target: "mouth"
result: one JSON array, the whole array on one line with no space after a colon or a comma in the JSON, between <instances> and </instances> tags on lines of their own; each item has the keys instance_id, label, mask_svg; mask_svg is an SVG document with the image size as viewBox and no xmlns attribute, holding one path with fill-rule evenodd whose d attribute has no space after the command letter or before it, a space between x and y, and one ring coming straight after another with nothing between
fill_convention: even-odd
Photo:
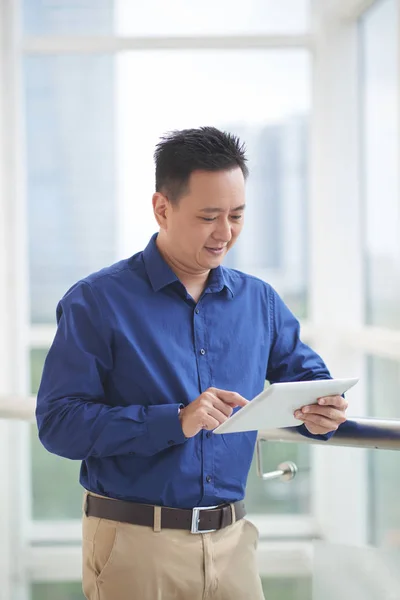
<instances>
[{"instance_id":1,"label":"mouth","mask_svg":"<svg viewBox=\"0 0 400 600\"><path fill-rule=\"evenodd\" d=\"M218 256L223 254L226 249L226 246L224 246L220 248L205 247L206 250L211 254L215 256Z\"/></svg>"}]
</instances>

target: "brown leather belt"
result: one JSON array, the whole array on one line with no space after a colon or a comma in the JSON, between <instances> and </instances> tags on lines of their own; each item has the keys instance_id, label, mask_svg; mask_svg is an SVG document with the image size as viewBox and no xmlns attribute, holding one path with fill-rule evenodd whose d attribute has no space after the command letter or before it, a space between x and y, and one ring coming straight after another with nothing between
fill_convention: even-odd
<instances>
[{"instance_id":1,"label":"brown leather belt","mask_svg":"<svg viewBox=\"0 0 400 600\"><path fill-rule=\"evenodd\" d=\"M189 530L193 533L202 533L219 530L232 524L232 504L226 504L216 507L200 507L192 509L177 509L166 507L161 507L161 528ZM133 503L125 501L94 496L87 494L84 512L87 516L91 516L150 527L154 528L154 519L155 507L151 505ZM243 518L246 513L243 500L233 504L236 520Z\"/></svg>"}]
</instances>

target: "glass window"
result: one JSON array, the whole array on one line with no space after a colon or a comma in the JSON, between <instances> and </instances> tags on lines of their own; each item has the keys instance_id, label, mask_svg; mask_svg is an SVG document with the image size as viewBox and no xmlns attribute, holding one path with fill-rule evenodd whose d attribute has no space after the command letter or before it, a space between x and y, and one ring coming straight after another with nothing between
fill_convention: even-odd
<instances>
[{"instance_id":1,"label":"glass window","mask_svg":"<svg viewBox=\"0 0 400 600\"><path fill-rule=\"evenodd\" d=\"M367 288L366 320L368 324L393 328L400 328L400 210L400 187L399 172L400 156L399 115L400 100L399 27L400 21L398 3L394 0L383 0L366 13L361 25L361 43L363 67L362 93L363 169L362 178L366 203L365 230L365 249Z\"/></svg>"},{"instance_id":2,"label":"glass window","mask_svg":"<svg viewBox=\"0 0 400 600\"><path fill-rule=\"evenodd\" d=\"M308 25L308 18L309 0L303 0L249 0L245 3L238 0L220 0L216 3L212 0L204 0L200 3L187 2L186 0L171 0L167 4L161 0L149 0L145 3L141 4L119 0L116 4L116 21L117 31L125 35L194 35L252 33L285 33L304 32Z\"/></svg>"},{"instance_id":3,"label":"glass window","mask_svg":"<svg viewBox=\"0 0 400 600\"><path fill-rule=\"evenodd\" d=\"M54 323L57 302L72 284L82 277L112 262L115 258L115 177L113 61L109 56L41 56L26 58L24 62L26 119L28 224L29 230L29 258L31 317L32 323Z\"/></svg>"},{"instance_id":4,"label":"glass window","mask_svg":"<svg viewBox=\"0 0 400 600\"><path fill-rule=\"evenodd\" d=\"M266 600L310 600L312 593L312 583L310 578L305 576L296 578L290 577L270 577L262 579L263 589Z\"/></svg>"},{"instance_id":5,"label":"glass window","mask_svg":"<svg viewBox=\"0 0 400 600\"><path fill-rule=\"evenodd\" d=\"M399 565L399 552L375 548L368 546L364 547L321 542L319 541L314 544L313 551L313 573L312 600L373 600L396 599L400 588Z\"/></svg>"},{"instance_id":6,"label":"glass window","mask_svg":"<svg viewBox=\"0 0 400 600\"><path fill-rule=\"evenodd\" d=\"M310 476L310 453L309 446L305 444L281 443L265 443L261 445L264 472L275 471L280 463L291 461L295 463L298 468L298 472L293 480L287 483L280 480L264 481L258 476L256 466L256 458L254 457L247 484L246 503L246 509L249 514L309 514L311 509L310 503L311 499L310 489L311 485Z\"/></svg>"},{"instance_id":7,"label":"glass window","mask_svg":"<svg viewBox=\"0 0 400 600\"><path fill-rule=\"evenodd\" d=\"M214 125L238 134L248 146L250 174L247 191L246 224L240 240L228 256L226 264L258 276L274 285L299 318L307 315L306 215L307 211L308 125L310 106L310 60L307 51L249 51L126 52L115 58L108 56L38 56L25 58L28 190L30 253L31 318L33 323L55 323L55 306L66 290L82 276L113 262L115 252L123 258L143 249L156 227L151 205L154 182L153 152L160 135L169 130L204 125ZM80 518L82 491L78 483L80 463L49 455L38 441L36 427L32 425L33 514L35 518ZM305 513L309 512L309 451L304 446L265 445L265 470L274 470L280 462L291 459L299 465L300 473L290 485L277 482L264 483L256 477L254 464L249 478L248 499L250 512ZM37 392L45 351L34 349L32 353L32 393Z\"/></svg>"},{"instance_id":8,"label":"glass window","mask_svg":"<svg viewBox=\"0 0 400 600\"><path fill-rule=\"evenodd\" d=\"M310 55L304 51L250 51L156 51L123 53L117 58L118 175L123 213L120 242L124 256L141 250L156 229L150 200L154 187L153 151L160 135L171 130L204 125L213 125L237 134L245 141L248 149L250 176L247 186L247 201L245 227L237 244L228 255L225 265L246 271L268 281L275 286L297 315L304 317L307 312L307 267L306 263L308 168L308 120L310 108Z\"/></svg>"},{"instance_id":9,"label":"glass window","mask_svg":"<svg viewBox=\"0 0 400 600\"><path fill-rule=\"evenodd\" d=\"M30 35L56 35L63 34L76 35L111 34L113 30L114 9L115 1L111 0L22 0L23 18L23 25L24 33Z\"/></svg>"},{"instance_id":10,"label":"glass window","mask_svg":"<svg viewBox=\"0 0 400 600\"><path fill-rule=\"evenodd\" d=\"M79 519L81 515L83 489L79 483L80 462L68 460L49 453L45 449L39 441L36 424L31 424L31 442L30 446L31 452L32 488L31 511L33 519L44 520L52 520ZM31 352L31 393L36 395L39 385L44 362L47 350L34 348Z\"/></svg>"},{"instance_id":11,"label":"glass window","mask_svg":"<svg viewBox=\"0 0 400 600\"><path fill-rule=\"evenodd\" d=\"M265 596L268 600L309 600L311 596L311 581L308 577L290 578L277 578L270 577L262 579L263 589ZM77 582L63 582L61 583L34 583L31 587L32 592L31 596L32 600L84 600L81 584Z\"/></svg>"},{"instance_id":12,"label":"glass window","mask_svg":"<svg viewBox=\"0 0 400 600\"><path fill-rule=\"evenodd\" d=\"M371 542L378 546L394 547L400 550L400 482L397 476L398 468L398 452L377 450L369 452L370 481L369 495L370 507L370 534ZM379 418L400 419L399 393L400 385L400 362L374 357L368 357L368 379L370 394L370 411L371 415Z\"/></svg>"},{"instance_id":13,"label":"glass window","mask_svg":"<svg viewBox=\"0 0 400 600\"><path fill-rule=\"evenodd\" d=\"M23 21L25 33L32 35L50 35L63 34L76 35L111 34L139 36L174 35L197 35L251 33L302 33L307 29L309 18L309 0L249 0L245 3L238 0L220 0L216 3L211 0L204 0L200 3L190 2L186 0L149 0L140 3L123 0L23 0Z\"/></svg>"},{"instance_id":14,"label":"glass window","mask_svg":"<svg viewBox=\"0 0 400 600\"><path fill-rule=\"evenodd\" d=\"M31 600L84 600L81 583L77 582L50 582L52 583L45 582L31 583Z\"/></svg>"}]
</instances>

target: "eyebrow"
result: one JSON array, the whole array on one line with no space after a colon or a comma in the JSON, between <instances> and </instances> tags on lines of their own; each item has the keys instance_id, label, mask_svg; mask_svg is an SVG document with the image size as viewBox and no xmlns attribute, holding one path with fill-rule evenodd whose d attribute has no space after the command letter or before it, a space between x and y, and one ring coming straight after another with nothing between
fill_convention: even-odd
<instances>
[{"instance_id":1,"label":"eyebrow","mask_svg":"<svg viewBox=\"0 0 400 600\"><path fill-rule=\"evenodd\" d=\"M224 212L224 210L220 208L217 208L209 207L207 208L201 209L200 212L209 213L213 213L218 212L216 213ZM230 212L234 212L242 210L244 210L246 205L244 204L243 204L231 210Z\"/></svg>"}]
</instances>

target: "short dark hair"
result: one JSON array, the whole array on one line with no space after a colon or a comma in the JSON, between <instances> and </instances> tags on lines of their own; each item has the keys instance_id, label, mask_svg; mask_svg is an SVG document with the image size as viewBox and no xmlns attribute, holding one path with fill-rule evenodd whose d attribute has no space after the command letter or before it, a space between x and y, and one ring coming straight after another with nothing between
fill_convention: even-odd
<instances>
[{"instance_id":1,"label":"short dark hair","mask_svg":"<svg viewBox=\"0 0 400 600\"><path fill-rule=\"evenodd\" d=\"M156 191L165 194L172 203L176 203L182 195L186 192L191 174L197 170L201 170L213 172L233 169L237 167L241 169L245 180L248 175L248 171L245 145L235 135L219 130L214 127L203 127L195 129L188 129L177 131L173 131L164 135L156 147L154 158L156 166Z\"/></svg>"}]
</instances>

